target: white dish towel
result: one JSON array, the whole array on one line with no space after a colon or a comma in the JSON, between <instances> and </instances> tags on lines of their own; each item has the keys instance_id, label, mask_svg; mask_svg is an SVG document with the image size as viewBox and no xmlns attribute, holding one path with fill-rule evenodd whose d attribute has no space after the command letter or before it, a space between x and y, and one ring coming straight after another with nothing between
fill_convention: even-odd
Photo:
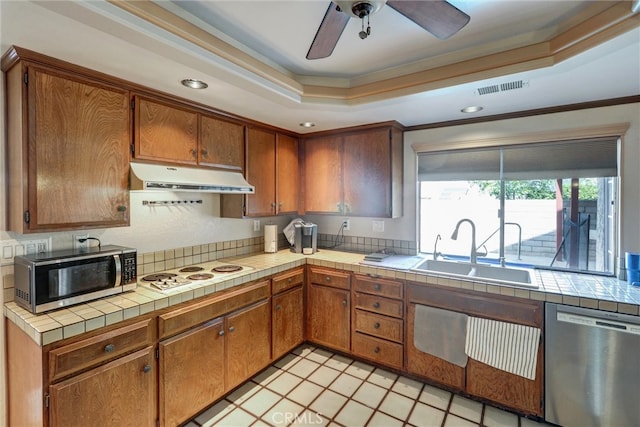
<instances>
[{"instance_id":1,"label":"white dish towel","mask_svg":"<svg viewBox=\"0 0 640 427\"><path fill-rule=\"evenodd\" d=\"M451 311L415 304L415 311L414 338L414 346L419 350L437 357L461 367L465 367L467 363L468 358L465 352L465 345L467 321L467 315Z\"/></svg>"},{"instance_id":2,"label":"white dish towel","mask_svg":"<svg viewBox=\"0 0 640 427\"><path fill-rule=\"evenodd\" d=\"M535 379L538 349L540 338L540 329L533 327L474 317L469 316L468 320L465 352L471 358L491 366L532 380Z\"/></svg>"}]
</instances>

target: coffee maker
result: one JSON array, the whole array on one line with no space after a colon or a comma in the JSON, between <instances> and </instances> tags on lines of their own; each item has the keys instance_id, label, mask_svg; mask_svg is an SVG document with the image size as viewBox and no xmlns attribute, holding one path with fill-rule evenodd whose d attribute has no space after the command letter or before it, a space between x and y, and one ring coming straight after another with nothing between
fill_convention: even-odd
<instances>
[{"instance_id":1,"label":"coffee maker","mask_svg":"<svg viewBox=\"0 0 640 427\"><path fill-rule=\"evenodd\" d=\"M317 252L317 226L318 225L306 222L304 223L296 223L294 226L295 231L294 244L294 252L309 255Z\"/></svg>"}]
</instances>

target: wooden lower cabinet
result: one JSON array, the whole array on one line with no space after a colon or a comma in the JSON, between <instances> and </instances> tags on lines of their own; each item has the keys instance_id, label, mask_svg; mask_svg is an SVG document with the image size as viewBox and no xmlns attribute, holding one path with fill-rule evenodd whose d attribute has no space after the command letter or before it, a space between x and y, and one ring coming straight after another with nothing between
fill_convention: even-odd
<instances>
[{"instance_id":1,"label":"wooden lower cabinet","mask_svg":"<svg viewBox=\"0 0 640 427\"><path fill-rule=\"evenodd\" d=\"M107 426L155 426L156 400L156 376L154 348L148 347L53 385L49 387L50 426L72 427Z\"/></svg>"},{"instance_id":2,"label":"wooden lower cabinet","mask_svg":"<svg viewBox=\"0 0 640 427\"><path fill-rule=\"evenodd\" d=\"M338 350L347 352L350 351L350 291L311 283L308 289L308 337L310 341Z\"/></svg>"},{"instance_id":3,"label":"wooden lower cabinet","mask_svg":"<svg viewBox=\"0 0 640 427\"><path fill-rule=\"evenodd\" d=\"M218 318L198 327L159 343L159 364L160 424L166 426L174 426L184 422L223 395L225 391L225 367L224 323L222 318Z\"/></svg>"},{"instance_id":4,"label":"wooden lower cabinet","mask_svg":"<svg viewBox=\"0 0 640 427\"><path fill-rule=\"evenodd\" d=\"M407 343L406 347L407 371L411 374L419 376L431 382L437 383L527 415L543 416L544 364L543 356L544 352L543 302L458 289L453 290L435 285L408 284L407 289L408 312L407 321ZM540 328L542 332L538 349L536 375L533 380L503 371L469 358L467 365L463 368L416 349L413 343L413 333L415 325L415 304L421 304L447 310L460 312L473 316ZM419 325L424 328L429 325Z\"/></svg>"},{"instance_id":5,"label":"wooden lower cabinet","mask_svg":"<svg viewBox=\"0 0 640 427\"><path fill-rule=\"evenodd\" d=\"M407 368L408 373L425 378L432 382L443 385L455 390L464 391L465 387L465 369L452 363L426 353L422 352L415 347L414 342L415 314L415 303L408 303L407 326L407 337L406 346ZM428 327L428 325L423 325L423 327Z\"/></svg>"},{"instance_id":6,"label":"wooden lower cabinet","mask_svg":"<svg viewBox=\"0 0 640 427\"><path fill-rule=\"evenodd\" d=\"M304 298L302 285L281 293L272 297L272 351L274 359L278 358L294 348L304 341L304 306L303 302Z\"/></svg>"},{"instance_id":7,"label":"wooden lower cabinet","mask_svg":"<svg viewBox=\"0 0 640 427\"><path fill-rule=\"evenodd\" d=\"M225 333L227 349L226 348L227 391L243 382L268 365L271 359L271 320L270 301L266 300L231 314L225 319L226 327Z\"/></svg>"}]
</instances>

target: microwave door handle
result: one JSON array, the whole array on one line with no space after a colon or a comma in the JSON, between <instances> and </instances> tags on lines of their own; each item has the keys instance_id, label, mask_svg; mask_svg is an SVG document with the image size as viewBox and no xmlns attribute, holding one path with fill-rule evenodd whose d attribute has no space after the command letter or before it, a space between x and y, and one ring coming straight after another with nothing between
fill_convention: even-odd
<instances>
[{"instance_id":1,"label":"microwave door handle","mask_svg":"<svg viewBox=\"0 0 640 427\"><path fill-rule=\"evenodd\" d=\"M121 262L120 255L113 255L114 260L115 264L116 281L114 287L119 287L121 284Z\"/></svg>"}]
</instances>

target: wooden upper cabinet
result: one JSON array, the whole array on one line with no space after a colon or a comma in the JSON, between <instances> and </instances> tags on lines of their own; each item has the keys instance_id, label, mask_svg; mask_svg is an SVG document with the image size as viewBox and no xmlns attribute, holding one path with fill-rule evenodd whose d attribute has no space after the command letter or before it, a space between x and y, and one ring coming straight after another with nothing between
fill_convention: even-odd
<instances>
[{"instance_id":1,"label":"wooden upper cabinet","mask_svg":"<svg viewBox=\"0 0 640 427\"><path fill-rule=\"evenodd\" d=\"M304 147L305 152L304 175L304 181L305 187L304 198L305 212L310 213L341 213L342 193L342 157L341 153L342 147L342 136L337 136L318 137L305 140Z\"/></svg>"},{"instance_id":2,"label":"wooden upper cabinet","mask_svg":"<svg viewBox=\"0 0 640 427\"><path fill-rule=\"evenodd\" d=\"M199 164L218 168L231 169L240 171L244 171L245 136L245 125L201 114L200 119L198 162Z\"/></svg>"},{"instance_id":3,"label":"wooden upper cabinet","mask_svg":"<svg viewBox=\"0 0 640 427\"><path fill-rule=\"evenodd\" d=\"M8 220L9 230L23 233L74 229L125 226L129 224L129 195L128 188L130 132L129 105L129 92L86 78L38 66L28 65L19 61L6 71L8 187Z\"/></svg>"},{"instance_id":4,"label":"wooden upper cabinet","mask_svg":"<svg viewBox=\"0 0 640 427\"><path fill-rule=\"evenodd\" d=\"M135 152L134 156L139 159L168 162L191 165L196 165L198 158L198 116L196 112L135 95L135 123L134 130Z\"/></svg>"},{"instance_id":5,"label":"wooden upper cabinet","mask_svg":"<svg viewBox=\"0 0 640 427\"><path fill-rule=\"evenodd\" d=\"M297 213L299 209L299 176L298 139L271 130L255 127L246 127L246 151L245 176L248 182L255 186L255 194L247 195L222 195L221 202L221 216L226 217L262 217Z\"/></svg>"},{"instance_id":6,"label":"wooden upper cabinet","mask_svg":"<svg viewBox=\"0 0 640 427\"><path fill-rule=\"evenodd\" d=\"M276 154L276 190L277 214L296 214L299 210L299 184L300 178L298 140L292 137L278 133L276 137L276 143L277 147Z\"/></svg>"},{"instance_id":7,"label":"wooden upper cabinet","mask_svg":"<svg viewBox=\"0 0 640 427\"><path fill-rule=\"evenodd\" d=\"M386 125L358 131L352 131L305 139L305 188L304 203L306 213L331 213L343 215L371 217L389 217L393 218L402 216L403 143L402 130L396 126Z\"/></svg>"},{"instance_id":8,"label":"wooden upper cabinet","mask_svg":"<svg viewBox=\"0 0 640 427\"><path fill-rule=\"evenodd\" d=\"M386 217L391 216L390 208L391 194L391 160L389 143L390 139L389 129L380 129L367 132L347 135L344 137L343 160L344 205L346 214L356 214L360 216L375 217Z\"/></svg>"},{"instance_id":9,"label":"wooden upper cabinet","mask_svg":"<svg viewBox=\"0 0 640 427\"><path fill-rule=\"evenodd\" d=\"M275 196L276 192L275 187L275 143L276 141L275 132L258 128L251 127L247 129L246 179L249 183L255 186L255 194L246 196L246 210L245 214L248 216L268 216L276 214Z\"/></svg>"}]
</instances>

